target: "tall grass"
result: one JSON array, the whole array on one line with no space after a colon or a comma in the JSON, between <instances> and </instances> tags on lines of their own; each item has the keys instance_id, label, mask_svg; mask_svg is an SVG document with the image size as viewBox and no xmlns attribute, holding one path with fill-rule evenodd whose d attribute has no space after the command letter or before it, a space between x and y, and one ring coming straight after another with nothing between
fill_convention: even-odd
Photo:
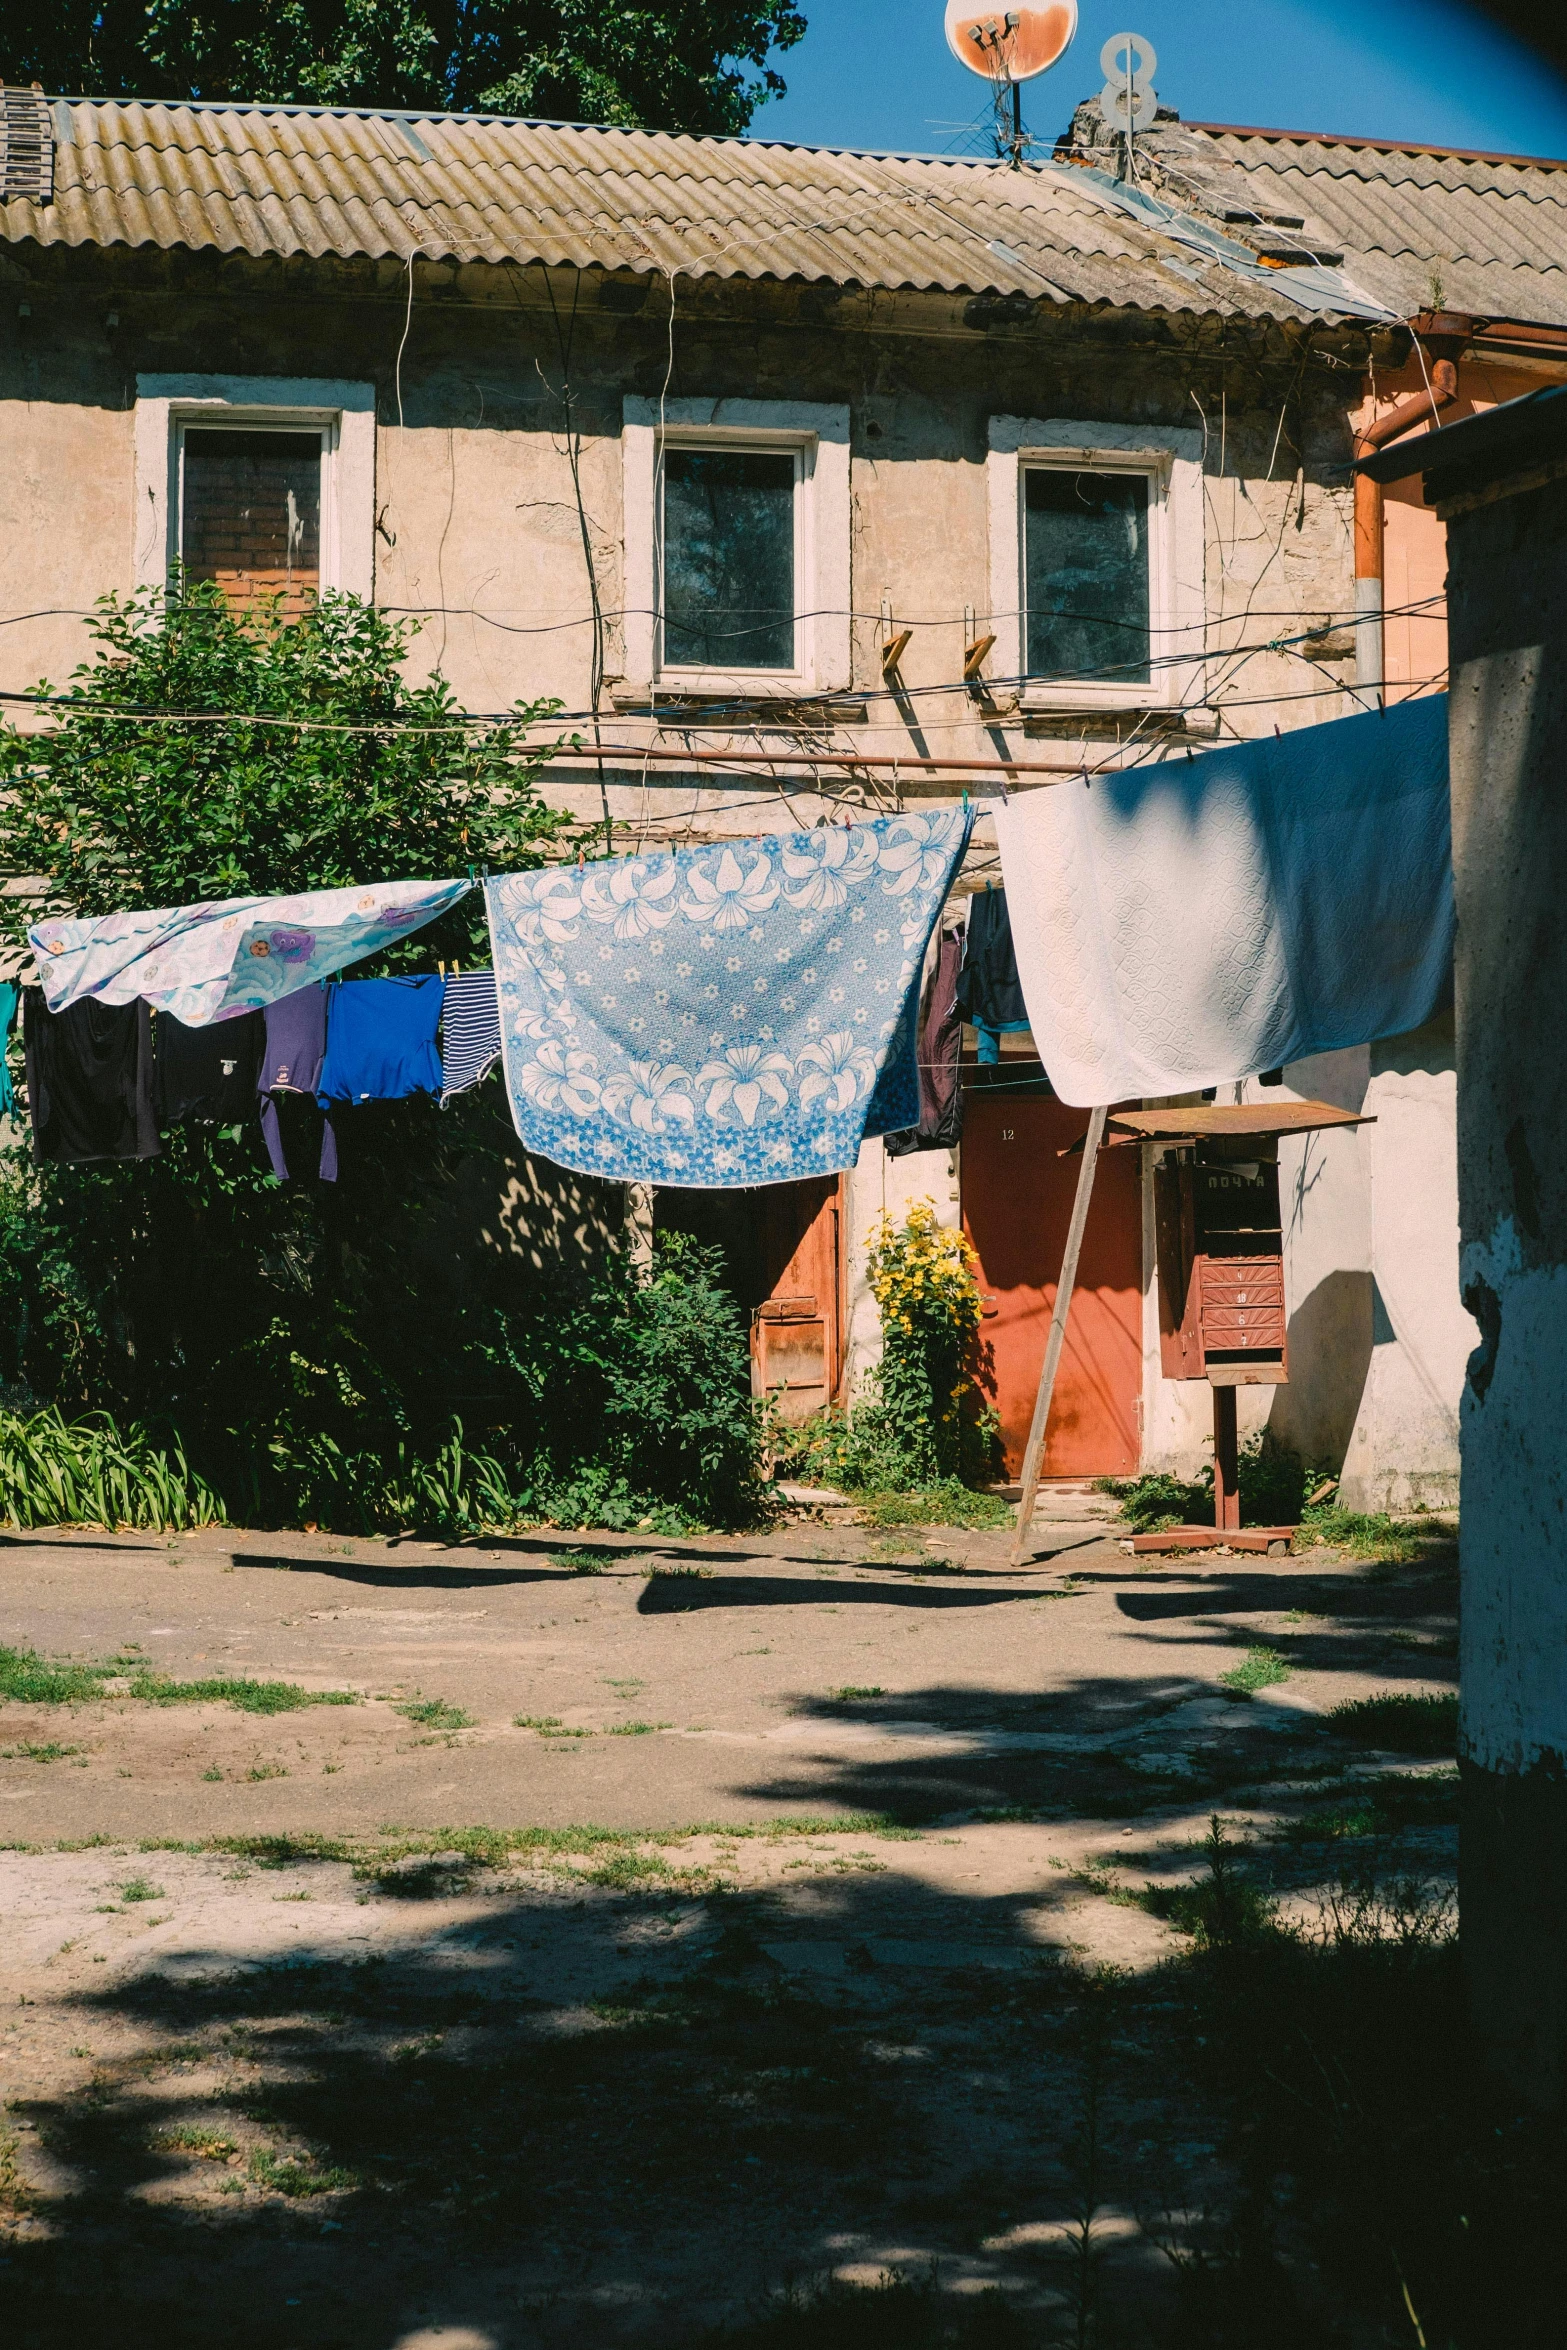
<instances>
[{"instance_id":1,"label":"tall grass","mask_svg":"<svg viewBox=\"0 0 1567 2350\"><path fill-rule=\"evenodd\" d=\"M508 1461L467 1441L459 1419L424 1444L404 1433L380 1444L344 1445L327 1431L280 1421L233 1430L201 1471L192 1465L177 1434L157 1439L138 1422L122 1429L105 1411L68 1420L53 1406L26 1415L0 1409L0 1525L23 1530L66 1523L160 1531L218 1524L305 1525L347 1532L416 1531L451 1540L533 1524L651 1530L673 1535L702 1529L688 1510L638 1491L602 1462L559 1475L545 1459Z\"/></svg>"},{"instance_id":2,"label":"tall grass","mask_svg":"<svg viewBox=\"0 0 1567 2350\"><path fill-rule=\"evenodd\" d=\"M122 1430L107 1413L91 1413L71 1421L53 1407L26 1415L0 1409L0 1523L21 1529L65 1523L144 1529L185 1528L224 1522L226 1513L220 1496L191 1466L177 1438L160 1445L139 1422Z\"/></svg>"}]
</instances>

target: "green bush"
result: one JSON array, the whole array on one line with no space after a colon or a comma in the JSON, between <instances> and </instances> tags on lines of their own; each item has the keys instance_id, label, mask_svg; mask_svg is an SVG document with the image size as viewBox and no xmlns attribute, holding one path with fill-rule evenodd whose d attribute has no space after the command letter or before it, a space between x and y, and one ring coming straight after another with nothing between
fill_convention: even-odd
<instances>
[{"instance_id":1,"label":"green bush","mask_svg":"<svg viewBox=\"0 0 1567 2350\"><path fill-rule=\"evenodd\" d=\"M1301 1522L1311 1474L1296 1456L1262 1433L1245 1440L1238 1452L1238 1479L1242 1525L1294 1525ZM1158 1531L1178 1524L1212 1524L1214 1515L1214 1478L1211 1462L1190 1482L1162 1472L1131 1479L1101 1478L1095 1487L1121 1502L1123 1519L1131 1532Z\"/></svg>"},{"instance_id":2,"label":"green bush","mask_svg":"<svg viewBox=\"0 0 1567 2350\"><path fill-rule=\"evenodd\" d=\"M979 1339L981 1307L975 1254L962 1232L939 1224L930 1200L914 1202L901 1226L884 1214L872 1234L866 1273L882 1319L882 1357L848 1410L831 1406L798 1429L770 1422L767 1441L777 1468L790 1475L876 1496L958 1489L993 1472L997 1454L995 1414L982 1401L988 1366Z\"/></svg>"},{"instance_id":3,"label":"green bush","mask_svg":"<svg viewBox=\"0 0 1567 2350\"><path fill-rule=\"evenodd\" d=\"M210 1519L466 1533L532 1518L576 1526L685 1528L754 1512L758 1445L741 1320L704 1251L666 1241L649 1268L611 1250L589 1280L549 1281L517 1254L456 1234L463 1196L504 1189L518 1151L502 1089L490 1084L441 1111L427 1098L366 1105L341 1117L339 1182L274 1182L256 1130L176 1129L155 1162L34 1168L24 1142L0 1151L0 1391L27 1408L0 1425L0 1518L172 1526ZM0 738L0 939L50 910L86 914L350 882L536 866L571 828L538 797L540 754L521 735L556 705L520 708L515 725L476 727L440 678L412 686L403 674L414 631L347 596L331 596L292 621L277 606L236 613L212 587L101 606L95 656L78 671L50 730ZM489 940L477 893L362 972L484 960ZM318 1135L310 1105L283 1103L289 1164L306 1175Z\"/></svg>"}]
</instances>

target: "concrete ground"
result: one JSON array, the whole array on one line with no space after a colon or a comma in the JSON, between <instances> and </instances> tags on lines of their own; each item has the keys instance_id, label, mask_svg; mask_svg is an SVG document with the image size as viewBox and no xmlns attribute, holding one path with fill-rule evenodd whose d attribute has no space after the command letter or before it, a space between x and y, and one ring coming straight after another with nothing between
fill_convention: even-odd
<instances>
[{"instance_id":1,"label":"concrete ground","mask_svg":"<svg viewBox=\"0 0 1567 2350\"><path fill-rule=\"evenodd\" d=\"M356 1698L268 1714L134 1697L0 1707L1 2195L10 2212L6 2290L26 2343L195 2340L212 2329L277 2350L512 2350L515 2345L697 2342L789 2277L938 2265L944 2291L999 2287L1046 2340L1083 2338L1082 2207L1093 2215L1095 2283L1136 2339L1156 2339L1174 2271L1145 2223L1135 2169L1155 2143L1190 2186L1218 2159L1210 2135L1172 2100L1154 2010L1123 2032L1100 2168L1080 2172L1084 1972L1104 1962L1143 1982L1184 1939L1136 1894L1191 1881L1216 1808L1271 1889L1306 1914L1327 1866L1312 1809L1364 1805L1393 1762L1329 1725L1335 1704L1381 1691L1442 1692L1455 1681L1451 1554L1396 1567L1339 1556L1130 1558L1097 1496L1051 1494L1028 1571L1008 1569L1009 1533L880 1533L804 1517L748 1538L524 1537L462 1547L270 1533L0 1538L0 1645L182 1681L236 1675ZM1395 1833L1399 1866L1444 1880L1453 1838L1439 1800ZM1223 1681L1262 1646L1281 1677L1248 1693Z\"/></svg>"}]
</instances>

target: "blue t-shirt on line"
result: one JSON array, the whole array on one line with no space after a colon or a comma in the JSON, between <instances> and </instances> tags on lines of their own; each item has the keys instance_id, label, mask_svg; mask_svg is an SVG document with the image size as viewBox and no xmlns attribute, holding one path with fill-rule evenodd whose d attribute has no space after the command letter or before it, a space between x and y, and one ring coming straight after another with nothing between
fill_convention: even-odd
<instances>
[{"instance_id":1,"label":"blue t-shirt on line","mask_svg":"<svg viewBox=\"0 0 1567 2350\"><path fill-rule=\"evenodd\" d=\"M443 1072L436 1044L446 985L439 975L416 978L334 982L328 987L326 1050L317 1086L317 1100L357 1102L373 1099L396 1099L421 1091L440 1094Z\"/></svg>"}]
</instances>

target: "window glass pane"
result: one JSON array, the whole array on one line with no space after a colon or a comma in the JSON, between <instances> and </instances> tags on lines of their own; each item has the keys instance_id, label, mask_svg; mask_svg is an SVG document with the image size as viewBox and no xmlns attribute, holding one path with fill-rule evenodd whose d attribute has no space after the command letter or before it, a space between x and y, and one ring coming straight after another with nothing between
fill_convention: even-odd
<instances>
[{"instance_id":1,"label":"window glass pane","mask_svg":"<svg viewBox=\"0 0 1567 2350\"><path fill-rule=\"evenodd\" d=\"M215 581L237 602L282 592L293 611L319 588L320 551L321 439L319 432L187 430L184 436L180 555L189 578Z\"/></svg>"},{"instance_id":2,"label":"window glass pane","mask_svg":"<svg viewBox=\"0 0 1567 2350\"><path fill-rule=\"evenodd\" d=\"M1145 475L1036 468L1025 472L1026 671L1029 676L1100 682L1148 682L1150 678L1150 600L1148 534L1149 481Z\"/></svg>"},{"instance_id":3,"label":"window glass pane","mask_svg":"<svg viewBox=\"0 0 1567 2350\"><path fill-rule=\"evenodd\" d=\"M663 566L664 663L721 668L795 668L794 524L795 462L791 456L738 451L671 449L665 454Z\"/></svg>"}]
</instances>

